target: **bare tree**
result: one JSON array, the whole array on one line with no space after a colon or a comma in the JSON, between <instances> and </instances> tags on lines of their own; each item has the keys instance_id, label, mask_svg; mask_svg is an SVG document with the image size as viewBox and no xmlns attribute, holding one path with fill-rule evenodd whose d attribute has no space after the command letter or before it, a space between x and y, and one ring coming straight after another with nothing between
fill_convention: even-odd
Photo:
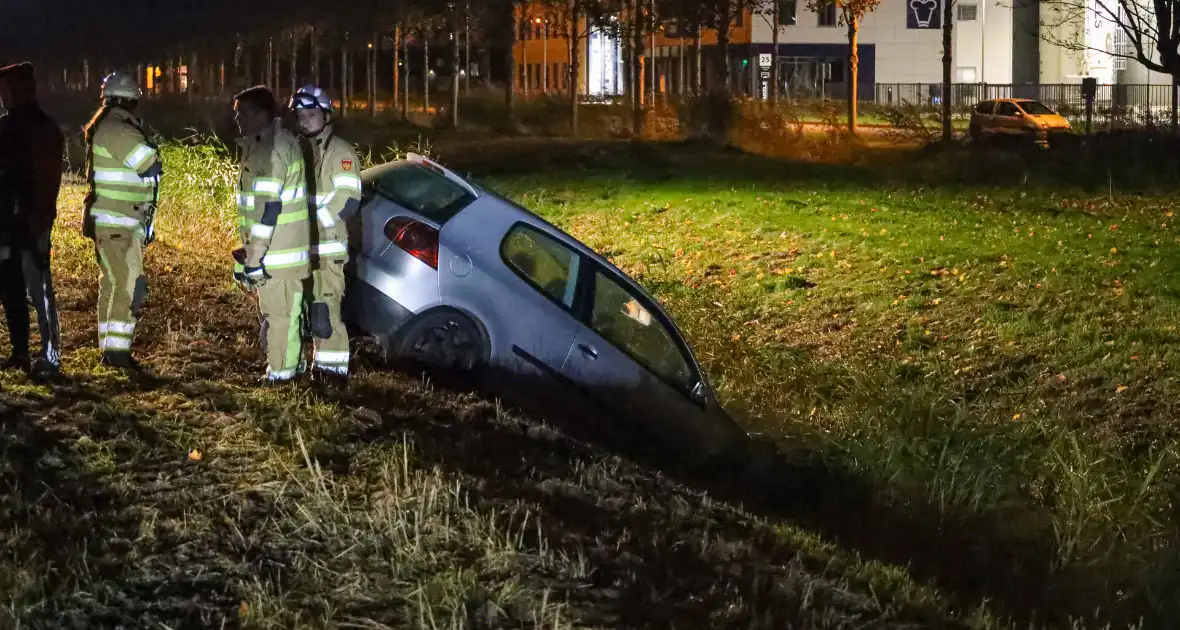
<instances>
[{"instance_id":1,"label":"bare tree","mask_svg":"<svg viewBox=\"0 0 1180 630\"><path fill-rule=\"evenodd\" d=\"M876 9L881 0L809 0L808 6L817 13L834 5L840 25L847 28L848 54L848 90L847 94L848 108L848 129L850 134L855 135L857 131L859 64L858 38L860 22L866 14Z\"/></svg>"},{"instance_id":2,"label":"bare tree","mask_svg":"<svg viewBox=\"0 0 1180 630\"><path fill-rule=\"evenodd\" d=\"M1040 31L1042 39L1051 44L1079 53L1098 52L1133 61L1152 71L1172 76L1171 121L1173 132L1178 128L1177 83L1180 78L1180 0L1055 0L1042 0L1044 6ZM1085 35L1087 21L1109 28L1121 44L1109 50L1104 41L1097 45L1088 41Z\"/></svg>"},{"instance_id":3,"label":"bare tree","mask_svg":"<svg viewBox=\"0 0 1180 630\"><path fill-rule=\"evenodd\" d=\"M941 102L942 141L947 144L953 142L952 117L952 64L953 42L953 22L952 17L955 0L941 0L943 5L942 28L942 70L943 80Z\"/></svg>"}]
</instances>

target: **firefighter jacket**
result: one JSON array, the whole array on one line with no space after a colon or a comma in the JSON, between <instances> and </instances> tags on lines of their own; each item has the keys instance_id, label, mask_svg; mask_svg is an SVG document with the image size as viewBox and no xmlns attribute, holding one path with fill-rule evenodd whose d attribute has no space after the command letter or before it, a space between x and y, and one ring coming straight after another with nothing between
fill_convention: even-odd
<instances>
[{"instance_id":1,"label":"firefighter jacket","mask_svg":"<svg viewBox=\"0 0 1180 630\"><path fill-rule=\"evenodd\" d=\"M328 125L317 135L305 140L310 146L308 182L314 194L314 208L316 216L316 248L313 252L313 258L348 258L347 241L348 237L344 219L358 208L361 195L361 180L359 176L359 162L353 148L344 140L333 135L332 125Z\"/></svg>"},{"instance_id":2,"label":"firefighter jacket","mask_svg":"<svg viewBox=\"0 0 1180 630\"><path fill-rule=\"evenodd\" d=\"M56 218L58 197L61 184L64 137L56 122L35 103L29 103L11 110L0 118L0 238L16 240L22 235L38 236L49 233Z\"/></svg>"},{"instance_id":3,"label":"firefighter jacket","mask_svg":"<svg viewBox=\"0 0 1180 630\"><path fill-rule=\"evenodd\" d=\"M109 107L94 124L88 145L88 177L90 188L85 205L84 221L96 227L123 229L146 235L147 225L153 219L158 194L159 176L162 171L162 162L156 146L146 138L140 119L121 107Z\"/></svg>"},{"instance_id":4,"label":"firefighter jacket","mask_svg":"<svg viewBox=\"0 0 1180 630\"><path fill-rule=\"evenodd\" d=\"M242 150L238 200L238 220L239 232L246 255L244 267L250 269L262 267L269 276L306 277L309 272L309 231L303 158L296 136L281 126L280 120L276 118L261 134L236 140Z\"/></svg>"}]
</instances>

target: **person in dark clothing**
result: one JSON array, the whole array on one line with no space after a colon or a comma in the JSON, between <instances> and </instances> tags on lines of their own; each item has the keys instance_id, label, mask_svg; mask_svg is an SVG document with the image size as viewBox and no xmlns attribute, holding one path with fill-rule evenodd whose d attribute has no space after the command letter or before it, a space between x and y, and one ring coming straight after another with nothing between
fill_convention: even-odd
<instances>
[{"instance_id":1,"label":"person in dark clothing","mask_svg":"<svg viewBox=\"0 0 1180 630\"><path fill-rule=\"evenodd\" d=\"M5 369L22 369L38 376L51 376L60 372L61 354L59 326L50 268L51 233L57 213L57 199L60 191L64 137L57 123L40 108L36 96L36 83L32 65L26 62L0 68L0 99L8 112L0 118L0 300L4 308L12 346L11 357L0 366ZM42 349L36 361L30 361L29 343L30 321L28 306L30 298L37 313Z\"/></svg>"}]
</instances>

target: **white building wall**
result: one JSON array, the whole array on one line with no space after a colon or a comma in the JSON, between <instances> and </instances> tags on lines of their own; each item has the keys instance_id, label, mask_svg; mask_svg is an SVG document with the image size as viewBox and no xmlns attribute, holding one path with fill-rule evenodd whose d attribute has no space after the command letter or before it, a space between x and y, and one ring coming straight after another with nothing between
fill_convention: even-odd
<instances>
[{"instance_id":1,"label":"white building wall","mask_svg":"<svg viewBox=\"0 0 1180 630\"><path fill-rule=\"evenodd\" d=\"M932 26L941 26L942 0L882 0L876 11L865 16L859 32L859 43L875 45L875 79L877 83L939 83L942 79L942 28L907 28L907 19L913 11L926 17L932 13L936 16ZM974 72L976 78L970 82L985 80L990 83L1010 83L1012 74L1012 8L996 0L956 0L961 3L978 3L976 22L956 22L952 42L952 60L961 75ZM846 28L818 26L818 15L806 9L804 1L797 2L797 25L780 27L780 44L795 44L846 43ZM769 21L756 16L753 23L753 42L768 43L772 41L772 32Z\"/></svg>"}]
</instances>

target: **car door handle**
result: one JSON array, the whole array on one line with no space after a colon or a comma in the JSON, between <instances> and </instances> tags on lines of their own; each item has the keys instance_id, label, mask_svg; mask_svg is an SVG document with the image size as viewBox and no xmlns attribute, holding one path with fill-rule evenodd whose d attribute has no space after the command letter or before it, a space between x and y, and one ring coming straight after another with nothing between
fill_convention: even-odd
<instances>
[{"instance_id":1,"label":"car door handle","mask_svg":"<svg viewBox=\"0 0 1180 630\"><path fill-rule=\"evenodd\" d=\"M592 359L596 359L598 356L598 351L592 346L585 344L577 344L578 349L587 356Z\"/></svg>"}]
</instances>

